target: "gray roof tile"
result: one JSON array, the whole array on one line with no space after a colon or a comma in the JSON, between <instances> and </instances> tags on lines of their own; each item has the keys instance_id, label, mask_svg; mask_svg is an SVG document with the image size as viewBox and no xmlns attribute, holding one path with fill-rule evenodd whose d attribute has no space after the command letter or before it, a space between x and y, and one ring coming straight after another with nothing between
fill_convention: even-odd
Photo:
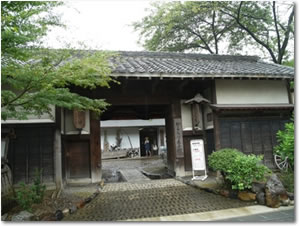
<instances>
[{"instance_id":1,"label":"gray roof tile","mask_svg":"<svg viewBox=\"0 0 299 226\"><path fill-rule=\"evenodd\" d=\"M199 77L203 76L208 77L230 76L241 77L262 77L287 78L294 79L294 68L261 61L259 57L255 56L218 55L207 54L179 53L157 52L136 52L120 51L118 56L111 59L111 63L113 64L113 73L118 75L127 74L131 76L135 74L143 75L146 77L152 74L167 75L170 77L175 74L176 75L186 76L191 75L195 77Z\"/></svg>"}]
</instances>

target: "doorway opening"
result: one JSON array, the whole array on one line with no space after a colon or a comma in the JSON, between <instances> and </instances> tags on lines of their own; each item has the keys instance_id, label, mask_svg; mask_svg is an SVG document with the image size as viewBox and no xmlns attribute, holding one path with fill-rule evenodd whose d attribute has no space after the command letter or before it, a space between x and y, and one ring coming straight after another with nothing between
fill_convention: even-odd
<instances>
[{"instance_id":1,"label":"doorway opening","mask_svg":"<svg viewBox=\"0 0 299 226\"><path fill-rule=\"evenodd\" d=\"M114 181L119 182L131 180L135 180L150 179L146 176L155 173L163 173L167 172L167 155L160 155L161 151L166 152L166 128L165 121L167 105L149 105L127 106L121 106L113 105L102 115L100 124L101 134L102 168L102 176L106 183L112 182L111 176L119 177L120 173L122 181ZM145 137L149 138L151 153L150 157L146 155L144 144ZM131 177L131 179L129 175L135 175ZM161 178L165 178L164 174Z\"/></svg>"}]
</instances>

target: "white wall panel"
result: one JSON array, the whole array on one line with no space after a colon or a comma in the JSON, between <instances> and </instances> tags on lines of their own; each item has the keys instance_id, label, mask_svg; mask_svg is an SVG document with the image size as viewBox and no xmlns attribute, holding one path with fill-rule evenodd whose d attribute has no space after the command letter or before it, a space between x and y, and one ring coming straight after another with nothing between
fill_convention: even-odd
<instances>
[{"instance_id":1,"label":"white wall panel","mask_svg":"<svg viewBox=\"0 0 299 226\"><path fill-rule=\"evenodd\" d=\"M276 104L289 103L287 88L284 80L216 80L216 88L217 104Z\"/></svg>"}]
</instances>

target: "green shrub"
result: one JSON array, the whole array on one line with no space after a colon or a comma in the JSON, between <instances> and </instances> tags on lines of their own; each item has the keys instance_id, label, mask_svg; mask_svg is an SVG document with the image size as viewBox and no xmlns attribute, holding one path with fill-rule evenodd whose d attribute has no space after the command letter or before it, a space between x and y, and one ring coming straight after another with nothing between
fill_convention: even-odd
<instances>
[{"instance_id":1,"label":"green shrub","mask_svg":"<svg viewBox=\"0 0 299 226\"><path fill-rule=\"evenodd\" d=\"M279 144L275 147L275 150L276 154L281 156L283 160L287 157L292 169L294 169L294 122L290 122L285 124L285 130L279 130L277 133L277 140Z\"/></svg>"},{"instance_id":2,"label":"green shrub","mask_svg":"<svg viewBox=\"0 0 299 226\"><path fill-rule=\"evenodd\" d=\"M235 158L230 165L226 178L231 181L232 187L232 189L242 190L246 189L250 189L252 186L253 181L259 181L264 179L266 174L271 172L270 171L266 166L264 166L261 162L264 156L256 156L252 154L250 155L240 155Z\"/></svg>"},{"instance_id":3,"label":"green shrub","mask_svg":"<svg viewBox=\"0 0 299 226\"><path fill-rule=\"evenodd\" d=\"M279 177L284 186L288 192L290 192L294 193L294 172L290 171L286 172L285 171L281 172L281 174L278 174Z\"/></svg>"},{"instance_id":4,"label":"green shrub","mask_svg":"<svg viewBox=\"0 0 299 226\"><path fill-rule=\"evenodd\" d=\"M42 170L39 171L37 168L35 172L34 182L31 188L31 189L33 193L33 199L34 203L41 203L44 197L45 192L46 188L46 186L42 184L41 180L41 176Z\"/></svg>"},{"instance_id":5,"label":"green shrub","mask_svg":"<svg viewBox=\"0 0 299 226\"><path fill-rule=\"evenodd\" d=\"M35 175L33 182L33 185L27 185L23 182L20 183L20 188L16 190L16 196L15 198L17 202L21 207L22 209L30 211L33 203L41 203L43 200L44 195L46 188L46 186L41 183L40 176L42 171L37 170L36 168Z\"/></svg>"},{"instance_id":6,"label":"green shrub","mask_svg":"<svg viewBox=\"0 0 299 226\"><path fill-rule=\"evenodd\" d=\"M214 152L209 156L208 157L208 162L210 167L215 170L219 170L225 173L229 168L231 163L237 156L242 155L244 154L236 149L225 148L227 149L222 149L218 151Z\"/></svg>"},{"instance_id":7,"label":"green shrub","mask_svg":"<svg viewBox=\"0 0 299 226\"><path fill-rule=\"evenodd\" d=\"M30 187L29 186L24 184L24 182L22 182L19 184L20 188L18 189L16 189L16 199L17 203L21 206L22 209L26 210L31 211L31 207L34 202L33 199L33 194Z\"/></svg>"},{"instance_id":8,"label":"green shrub","mask_svg":"<svg viewBox=\"0 0 299 226\"><path fill-rule=\"evenodd\" d=\"M251 188L252 182L256 180L260 180L264 179L265 175L270 171L267 167L261 164L262 156L246 155L239 151L235 149L223 149L216 152L213 152L208 158L209 165L213 170L217 170L221 171L222 175L224 176L225 184L230 186L233 190L234 189L242 190Z\"/></svg>"}]
</instances>

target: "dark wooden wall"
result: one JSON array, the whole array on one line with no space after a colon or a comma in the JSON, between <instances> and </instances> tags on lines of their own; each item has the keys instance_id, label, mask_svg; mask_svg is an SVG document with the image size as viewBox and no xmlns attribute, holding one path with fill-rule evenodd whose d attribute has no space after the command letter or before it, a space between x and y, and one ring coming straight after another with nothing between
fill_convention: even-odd
<instances>
[{"instance_id":1,"label":"dark wooden wall","mask_svg":"<svg viewBox=\"0 0 299 226\"><path fill-rule=\"evenodd\" d=\"M42 182L54 182L54 159L53 150L54 128L52 125L40 125L28 125L16 126L14 129L16 136L10 140L8 156L9 163L12 168L13 180L14 184L21 182L31 183L34 178L35 174L35 168L42 169Z\"/></svg>"},{"instance_id":2,"label":"dark wooden wall","mask_svg":"<svg viewBox=\"0 0 299 226\"><path fill-rule=\"evenodd\" d=\"M219 117L220 141L220 148L235 148L241 151L246 154L252 154L260 155L260 154L264 155L264 164L271 168L275 167L273 155L273 150L277 142L276 135L277 131L283 129L285 124L289 119L285 119L272 117L266 118L223 118Z\"/></svg>"}]
</instances>

